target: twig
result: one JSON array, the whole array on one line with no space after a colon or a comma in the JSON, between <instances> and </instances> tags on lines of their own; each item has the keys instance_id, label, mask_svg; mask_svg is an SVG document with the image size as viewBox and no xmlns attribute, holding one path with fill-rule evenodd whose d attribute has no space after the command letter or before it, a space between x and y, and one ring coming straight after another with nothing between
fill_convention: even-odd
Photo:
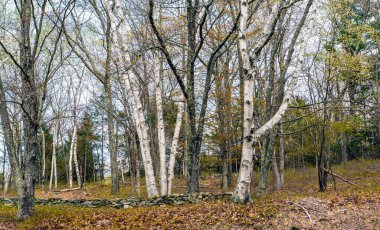
<instances>
[{"instance_id":1,"label":"twig","mask_svg":"<svg viewBox=\"0 0 380 230\"><path fill-rule=\"evenodd\" d=\"M308 217L311 222L314 223L310 215L311 214L309 214L307 209L301 205L295 202L292 203L296 205L297 205L297 206L302 208Z\"/></svg>"},{"instance_id":2,"label":"twig","mask_svg":"<svg viewBox=\"0 0 380 230\"><path fill-rule=\"evenodd\" d=\"M306 208L299 204L295 202L289 201L287 201L291 204L293 204L303 209L303 210L306 214L312 224L314 224L314 223L311 216Z\"/></svg>"}]
</instances>

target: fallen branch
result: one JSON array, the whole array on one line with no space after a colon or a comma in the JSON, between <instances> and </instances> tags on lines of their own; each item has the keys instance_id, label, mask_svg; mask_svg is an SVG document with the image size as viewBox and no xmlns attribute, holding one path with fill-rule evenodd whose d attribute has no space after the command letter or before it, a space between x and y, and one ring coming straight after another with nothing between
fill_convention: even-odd
<instances>
[{"instance_id":1,"label":"fallen branch","mask_svg":"<svg viewBox=\"0 0 380 230\"><path fill-rule=\"evenodd\" d=\"M287 203L289 203L291 205L295 205L301 208L305 213L312 224L314 224L314 221L313 221L311 216L308 211L305 207L301 205L296 202L290 201L288 199Z\"/></svg>"},{"instance_id":2,"label":"fallen branch","mask_svg":"<svg viewBox=\"0 0 380 230\"><path fill-rule=\"evenodd\" d=\"M78 187L77 188L73 188L60 190L54 190L51 192L67 192L72 191L79 190L82 188Z\"/></svg>"},{"instance_id":3,"label":"fallen branch","mask_svg":"<svg viewBox=\"0 0 380 230\"><path fill-rule=\"evenodd\" d=\"M83 195L87 196L91 195L90 194L83 191L81 191Z\"/></svg>"},{"instance_id":4,"label":"fallen branch","mask_svg":"<svg viewBox=\"0 0 380 230\"><path fill-rule=\"evenodd\" d=\"M358 186L356 183L352 182L347 179L340 176L334 173L330 170L328 170L324 168L322 168L323 170L331 175L335 178L335 177L343 181L352 185Z\"/></svg>"},{"instance_id":5,"label":"fallen branch","mask_svg":"<svg viewBox=\"0 0 380 230\"><path fill-rule=\"evenodd\" d=\"M299 204L295 202L290 202L297 206L303 209L304 213L305 212L311 223L314 223L311 217L311 216L306 208Z\"/></svg>"}]
</instances>

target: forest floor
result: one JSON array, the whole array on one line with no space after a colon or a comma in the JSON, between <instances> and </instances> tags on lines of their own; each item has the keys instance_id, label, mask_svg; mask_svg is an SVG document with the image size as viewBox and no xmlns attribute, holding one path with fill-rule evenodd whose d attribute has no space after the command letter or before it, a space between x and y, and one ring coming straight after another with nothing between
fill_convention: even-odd
<instances>
[{"instance_id":1,"label":"forest floor","mask_svg":"<svg viewBox=\"0 0 380 230\"><path fill-rule=\"evenodd\" d=\"M30 220L20 223L15 218L17 208L0 205L0 229L94 229L98 228L119 229L380 229L380 160L355 160L342 165L332 166L333 172L347 179L355 185L336 179L335 187L333 178L329 179L328 191L323 193L318 192L316 168L307 168L303 170L287 170L285 177L286 184L285 188L279 191L273 191L272 186L268 186L268 194L260 199L255 198L253 203L245 205L234 204L226 200L209 201L196 204L188 204L173 206L140 207L129 209L101 208L83 208L61 205L37 206L35 215ZM59 192L46 193L38 189L36 193L37 198L91 199L98 198L104 198L111 199L120 197L124 198L133 195L130 186L122 186L120 195L109 196L110 184L89 183L83 191ZM220 178L213 176L203 176L201 182L203 192L220 192ZM178 185L173 192L177 193L184 192L185 180L178 179L174 184ZM254 189L257 184L253 184ZM146 188L142 187L142 192Z\"/></svg>"}]
</instances>

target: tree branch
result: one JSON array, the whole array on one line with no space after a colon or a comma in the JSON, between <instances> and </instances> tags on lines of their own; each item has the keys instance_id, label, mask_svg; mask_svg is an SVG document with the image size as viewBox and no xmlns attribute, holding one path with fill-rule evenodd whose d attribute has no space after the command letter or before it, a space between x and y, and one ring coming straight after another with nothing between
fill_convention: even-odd
<instances>
[{"instance_id":1,"label":"tree branch","mask_svg":"<svg viewBox=\"0 0 380 230\"><path fill-rule=\"evenodd\" d=\"M154 0L149 0L149 21L155 35L159 43L161 51L162 51L168 63L168 64L172 71L176 79L180 86L182 92L186 100L188 99L188 94L184 83L180 75L179 74L177 69L173 62L171 57L167 49L166 45L161 36L155 24L153 16L154 12Z\"/></svg>"}]
</instances>

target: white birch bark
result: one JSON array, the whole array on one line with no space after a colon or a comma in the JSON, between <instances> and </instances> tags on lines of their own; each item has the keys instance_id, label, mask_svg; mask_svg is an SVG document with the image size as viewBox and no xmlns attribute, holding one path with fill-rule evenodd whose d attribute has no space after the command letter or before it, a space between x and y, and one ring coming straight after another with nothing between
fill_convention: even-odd
<instances>
[{"instance_id":1,"label":"white birch bark","mask_svg":"<svg viewBox=\"0 0 380 230\"><path fill-rule=\"evenodd\" d=\"M183 116L185 105L186 104L182 101L178 103L178 110L177 114L175 127L172 141L171 145L169 162L168 169L168 185L167 183L168 189L168 195L172 195L172 182L174 178L174 174L175 158L177 154L178 144L181 126L182 126Z\"/></svg>"},{"instance_id":2,"label":"white birch bark","mask_svg":"<svg viewBox=\"0 0 380 230\"><path fill-rule=\"evenodd\" d=\"M137 77L132 73L128 74L126 73L122 73L122 78L126 90L131 99L133 111L133 115L135 122L140 142L140 146L142 155L145 173L146 182L148 197L155 197L159 195L156 184L151 155L150 150L150 141L148 133L148 128L146 124L146 120L143 109L139 93L139 85ZM123 70L127 70L124 60L126 61L130 60L130 59L126 51L126 44L125 38L127 38L127 27L124 20L121 21L120 26L120 31L121 32L117 31L115 18L109 6L109 0L106 0L105 3L109 17L110 17L115 49L118 55L118 64ZM118 18L123 19L123 15L121 11L120 4L119 0L115 0L115 9L117 13ZM122 41L121 48L118 40L120 39L121 43Z\"/></svg>"},{"instance_id":3,"label":"white birch bark","mask_svg":"<svg viewBox=\"0 0 380 230\"><path fill-rule=\"evenodd\" d=\"M159 54L155 53L154 55L155 79L155 93L156 97L157 117L158 144L159 149L160 165L160 173L159 177L161 197L167 195L168 185L167 174L166 151L165 143L166 143L165 135L165 131L163 115L163 108L162 103L163 105L162 92L162 65Z\"/></svg>"},{"instance_id":4,"label":"white birch bark","mask_svg":"<svg viewBox=\"0 0 380 230\"><path fill-rule=\"evenodd\" d=\"M249 124L250 114L252 114L252 109L249 102L253 96L252 92L253 88L249 86L252 75L253 69L250 65L250 58L247 50L246 35L246 24L248 16L248 0L241 0L241 15L242 15L240 23L240 46L243 62L243 68L246 73L246 78L244 84L244 134L245 136L243 146L241 165L237 184L234 195L234 199L241 202L246 200L250 192L251 175L253 166L253 160L254 150L250 151L249 145L253 146L259 142L260 138L280 122L288 108L290 103L291 103L293 92L297 84L299 76L302 74L303 59L305 55L306 44L303 45L297 58L295 63L296 67L283 99L283 101L279 108L273 117L262 126L255 131L255 125L252 120L250 126ZM311 35L311 31L305 33L304 41L308 41ZM268 30L271 23L268 23L264 31ZM309 28L314 28L311 24ZM269 21L273 22L273 18ZM277 6L277 11L279 10Z\"/></svg>"},{"instance_id":5,"label":"white birch bark","mask_svg":"<svg viewBox=\"0 0 380 230\"><path fill-rule=\"evenodd\" d=\"M42 153L42 189L44 192L45 188L45 183L46 177L45 173L46 169L46 145L44 132L42 128L40 128L41 137Z\"/></svg>"},{"instance_id":6,"label":"white birch bark","mask_svg":"<svg viewBox=\"0 0 380 230\"><path fill-rule=\"evenodd\" d=\"M284 144L284 139L283 134L282 136L283 130L282 125L280 125L280 134L281 134L279 138L280 140L279 158L279 176L280 174L281 187L285 186L284 185L284 173L285 161Z\"/></svg>"},{"instance_id":7,"label":"white birch bark","mask_svg":"<svg viewBox=\"0 0 380 230\"><path fill-rule=\"evenodd\" d=\"M79 165L77 155L77 128L76 123L74 127L73 138L73 158L76 171L77 180L79 188L80 187L82 187L82 181L79 169Z\"/></svg>"},{"instance_id":8,"label":"white birch bark","mask_svg":"<svg viewBox=\"0 0 380 230\"><path fill-rule=\"evenodd\" d=\"M126 88L131 90L132 92L135 104L134 109L135 116L137 129L141 130L138 133L140 141L140 145L143 161L145 172L146 181L148 194L149 197L154 197L159 195L156 184L155 179L153 164L150 151L150 141L148 133L148 126L147 126L142 104L140 100L139 94L137 89L138 85L136 77L134 76L129 79L125 79L126 75L123 76L123 77L127 87ZM131 84L128 83L131 81Z\"/></svg>"},{"instance_id":9,"label":"white birch bark","mask_svg":"<svg viewBox=\"0 0 380 230\"><path fill-rule=\"evenodd\" d=\"M53 173L54 175L54 162L55 160L54 151L52 155L51 167L50 178L49 187L49 191L53 190L52 189L53 180L54 176Z\"/></svg>"},{"instance_id":10,"label":"white birch bark","mask_svg":"<svg viewBox=\"0 0 380 230\"><path fill-rule=\"evenodd\" d=\"M254 87L253 70L251 67L249 60L249 56L247 47L246 34L248 15L248 0L241 0L241 15L239 27L239 46L242 57L243 69L245 73L244 88L244 112L243 129L244 135L242 151L241 165L237 183L234 194L234 198L238 201L243 201L246 195L250 193L251 175L253 167L253 162L254 148L252 142L250 138L246 138L250 132L251 126L253 122L253 98L254 94L253 87Z\"/></svg>"},{"instance_id":11,"label":"white birch bark","mask_svg":"<svg viewBox=\"0 0 380 230\"><path fill-rule=\"evenodd\" d=\"M50 179L49 188L50 192L52 190L53 178L54 180L54 186L56 190L57 188L57 177L56 160L56 151L57 133L57 126L55 125L53 136L52 147L52 153L51 170Z\"/></svg>"},{"instance_id":12,"label":"white birch bark","mask_svg":"<svg viewBox=\"0 0 380 230\"><path fill-rule=\"evenodd\" d=\"M82 182L80 173L79 169L79 165L77 155L77 127L75 123L74 125L72 137L70 149L69 166L69 185L71 189L73 185L73 163L74 163L76 175L77 177L78 186L81 187L82 187Z\"/></svg>"},{"instance_id":13,"label":"white birch bark","mask_svg":"<svg viewBox=\"0 0 380 230\"><path fill-rule=\"evenodd\" d=\"M68 174L69 178L68 177L69 183L69 187L72 188L73 186L73 171L72 173L73 169L73 150L72 152L73 146L73 139L72 139L70 147L69 156L69 160L68 164L69 164Z\"/></svg>"},{"instance_id":14,"label":"white birch bark","mask_svg":"<svg viewBox=\"0 0 380 230\"><path fill-rule=\"evenodd\" d=\"M274 25L278 17L278 13L282 4L279 2L275 3L272 14L269 19L265 24L262 35L255 44L253 57L250 57L246 40L247 26L249 14L248 13L249 6L248 5L248 0L241 0L240 3L241 11L241 15L239 27L239 46L242 57L244 76L245 74L244 85L244 112L243 131L244 137L242 151L241 165L237 183L233 197L234 200L240 202L249 200L251 180L251 176L253 168L253 157L255 154L255 140L252 136L252 130L254 130L255 126L253 119L253 108L254 86L254 75L256 74L260 50L267 43Z\"/></svg>"},{"instance_id":15,"label":"white birch bark","mask_svg":"<svg viewBox=\"0 0 380 230\"><path fill-rule=\"evenodd\" d=\"M82 81L82 77L79 82L79 84L78 88L73 97L74 99L74 109L73 114L74 118L73 125L73 131L71 143L70 147L69 162L69 187L72 188L73 186L73 163L74 163L76 175L77 177L78 186L82 188L82 179L80 173L78 160L77 153L77 102L79 102L81 97L82 90L81 89Z\"/></svg>"}]
</instances>

